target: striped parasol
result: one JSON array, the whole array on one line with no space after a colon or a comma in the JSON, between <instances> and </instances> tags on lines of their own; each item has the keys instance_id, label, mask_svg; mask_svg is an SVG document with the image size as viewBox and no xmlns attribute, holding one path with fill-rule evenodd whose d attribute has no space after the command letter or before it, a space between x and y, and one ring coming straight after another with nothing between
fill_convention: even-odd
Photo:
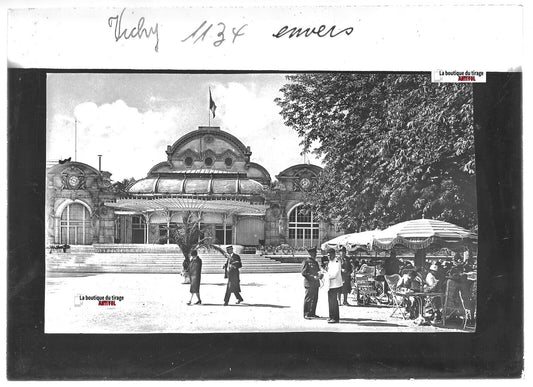
<instances>
[{"instance_id":1,"label":"striped parasol","mask_svg":"<svg viewBox=\"0 0 533 387\"><path fill-rule=\"evenodd\" d=\"M454 224L442 221L430 219L418 219L400 223L392 226L384 230L377 235L373 243L374 247L384 250L389 250L399 245L415 250L425 249L429 247L447 247L451 249L458 248L477 243L477 234Z\"/></svg>"}]
</instances>

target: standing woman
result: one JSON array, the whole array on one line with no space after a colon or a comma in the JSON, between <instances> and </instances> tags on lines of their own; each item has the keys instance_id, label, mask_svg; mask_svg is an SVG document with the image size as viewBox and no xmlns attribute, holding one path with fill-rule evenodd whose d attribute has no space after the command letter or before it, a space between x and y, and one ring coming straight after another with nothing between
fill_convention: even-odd
<instances>
[{"instance_id":1,"label":"standing woman","mask_svg":"<svg viewBox=\"0 0 533 387\"><path fill-rule=\"evenodd\" d=\"M187 305L191 305L194 296L196 293L197 301L195 305L201 304L200 294L199 293L201 278L202 264L202 260L198 257L197 250L191 250L191 259L189 267L190 283L190 289L191 297Z\"/></svg>"}]
</instances>

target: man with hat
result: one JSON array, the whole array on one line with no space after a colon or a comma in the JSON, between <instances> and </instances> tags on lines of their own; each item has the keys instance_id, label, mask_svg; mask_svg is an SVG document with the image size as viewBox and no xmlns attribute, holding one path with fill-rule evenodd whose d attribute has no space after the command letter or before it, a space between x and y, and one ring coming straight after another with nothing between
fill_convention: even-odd
<instances>
[{"instance_id":1,"label":"man with hat","mask_svg":"<svg viewBox=\"0 0 533 387\"><path fill-rule=\"evenodd\" d=\"M229 245L226 249L227 253L227 260L223 267L225 271L225 276L228 280L226 291L224 299L224 306L227 306L230 298L231 293L233 293L237 299L237 304L243 303L243 299L240 294L240 282L239 269L242 268L242 264L240 256L234 253L233 252L233 246Z\"/></svg>"},{"instance_id":2,"label":"man with hat","mask_svg":"<svg viewBox=\"0 0 533 387\"><path fill-rule=\"evenodd\" d=\"M302 264L301 272L304 279L305 296L304 299L304 319L318 318L316 311L320 283L319 279L323 276L319 271L320 271L318 262L316 261L317 249L315 246L307 250L309 256Z\"/></svg>"}]
</instances>

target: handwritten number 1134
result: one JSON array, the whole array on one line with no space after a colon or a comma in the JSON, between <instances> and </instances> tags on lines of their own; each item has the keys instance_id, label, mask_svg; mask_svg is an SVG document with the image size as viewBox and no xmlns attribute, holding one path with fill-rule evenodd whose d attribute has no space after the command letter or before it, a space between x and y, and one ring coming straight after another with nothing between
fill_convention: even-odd
<instances>
[{"instance_id":1,"label":"handwritten number 1134","mask_svg":"<svg viewBox=\"0 0 533 387\"><path fill-rule=\"evenodd\" d=\"M203 42L205 38L214 25L212 24L207 25L207 21L204 21L197 29L184 39L181 41L185 42L190 39L191 39L195 45L199 40ZM213 43L214 47L218 47L226 41L225 33L226 29L225 23L220 22L217 24L218 32L216 35L217 39ZM235 43L236 38L244 35L243 29L248 25L246 23L239 28L232 28L231 31L233 38L231 43Z\"/></svg>"}]
</instances>

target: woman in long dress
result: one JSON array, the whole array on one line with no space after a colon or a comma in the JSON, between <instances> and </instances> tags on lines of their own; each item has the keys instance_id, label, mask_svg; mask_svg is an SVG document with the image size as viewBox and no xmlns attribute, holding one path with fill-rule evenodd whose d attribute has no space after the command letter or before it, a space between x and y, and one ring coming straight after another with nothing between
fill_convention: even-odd
<instances>
[{"instance_id":1,"label":"woman in long dress","mask_svg":"<svg viewBox=\"0 0 533 387\"><path fill-rule=\"evenodd\" d=\"M194 303L196 305L201 304L200 293L201 274L202 268L202 260L198 256L196 250L191 250L191 259L189 267L190 283L190 289L191 297L187 305L191 305L193 300L195 294L198 301Z\"/></svg>"}]
</instances>

